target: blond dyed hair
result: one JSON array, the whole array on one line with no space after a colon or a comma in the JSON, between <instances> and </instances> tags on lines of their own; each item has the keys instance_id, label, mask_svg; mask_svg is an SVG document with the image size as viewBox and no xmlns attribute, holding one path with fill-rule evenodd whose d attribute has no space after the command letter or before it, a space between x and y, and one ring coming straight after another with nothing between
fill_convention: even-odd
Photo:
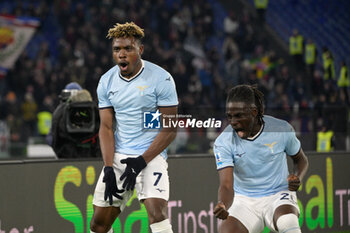
<instances>
[{"instance_id":1,"label":"blond dyed hair","mask_svg":"<svg viewBox=\"0 0 350 233\"><path fill-rule=\"evenodd\" d=\"M141 41L141 40L144 36L144 29L143 29L138 26L133 22L126 22L128 23L121 24L117 23L114 27L109 29L107 36L108 39L120 38L124 38L133 37Z\"/></svg>"}]
</instances>

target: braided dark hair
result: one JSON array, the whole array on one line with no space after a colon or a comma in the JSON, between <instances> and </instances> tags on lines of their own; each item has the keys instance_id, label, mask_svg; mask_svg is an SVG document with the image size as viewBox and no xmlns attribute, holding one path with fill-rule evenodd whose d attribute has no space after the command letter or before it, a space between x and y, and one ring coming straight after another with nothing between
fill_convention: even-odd
<instances>
[{"instance_id":1,"label":"braided dark hair","mask_svg":"<svg viewBox=\"0 0 350 233\"><path fill-rule=\"evenodd\" d=\"M258 112L257 116L261 123L263 123L264 105L264 96L262 92L258 90L257 85L237 85L230 90L227 97L226 103L231 102L243 102L247 104L254 104L257 108Z\"/></svg>"}]
</instances>

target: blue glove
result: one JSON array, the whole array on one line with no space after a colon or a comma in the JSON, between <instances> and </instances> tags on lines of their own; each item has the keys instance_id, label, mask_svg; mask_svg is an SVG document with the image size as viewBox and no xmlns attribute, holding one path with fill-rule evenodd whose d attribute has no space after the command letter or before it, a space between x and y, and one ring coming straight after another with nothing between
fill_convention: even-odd
<instances>
[{"instance_id":1,"label":"blue glove","mask_svg":"<svg viewBox=\"0 0 350 233\"><path fill-rule=\"evenodd\" d=\"M106 202L108 197L109 201L109 204L112 205L113 203L113 197L111 196L115 196L117 198L122 200L124 198L116 193L121 193L125 191L123 190L119 190L116 183L116 177L114 172L113 167L106 166L104 169L104 174L103 181L105 184L105 188L104 199Z\"/></svg>"},{"instance_id":2,"label":"blue glove","mask_svg":"<svg viewBox=\"0 0 350 233\"><path fill-rule=\"evenodd\" d=\"M129 158L121 160L120 162L127 165L125 170L123 174L121 175L120 180L122 180L125 178L124 182L122 186L124 188L127 190L134 190L135 185L136 181L136 178L141 171L143 169L148 165L142 156L138 156L137 158Z\"/></svg>"}]
</instances>

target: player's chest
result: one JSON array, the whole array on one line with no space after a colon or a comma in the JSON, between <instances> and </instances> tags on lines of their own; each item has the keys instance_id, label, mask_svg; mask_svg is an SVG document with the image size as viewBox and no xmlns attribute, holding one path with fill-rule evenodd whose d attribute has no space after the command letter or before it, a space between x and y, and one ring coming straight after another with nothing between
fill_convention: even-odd
<instances>
[{"instance_id":1,"label":"player's chest","mask_svg":"<svg viewBox=\"0 0 350 233\"><path fill-rule=\"evenodd\" d=\"M108 93L109 100L116 109L133 108L137 108L150 107L155 105L157 97L156 95L155 86L141 80L134 80L133 82L129 82L121 81L112 86Z\"/></svg>"},{"instance_id":2,"label":"player's chest","mask_svg":"<svg viewBox=\"0 0 350 233\"><path fill-rule=\"evenodd\" d=\"M266 138L267 139L254 141L242 140L238 143L234 149L234 158L237 164L238 163L245 161L262 163L266 163L274 160L279 158L280 156L284 156L284 152L285 148L281 141L277 140Z\"/></svg>"}]
</instances>

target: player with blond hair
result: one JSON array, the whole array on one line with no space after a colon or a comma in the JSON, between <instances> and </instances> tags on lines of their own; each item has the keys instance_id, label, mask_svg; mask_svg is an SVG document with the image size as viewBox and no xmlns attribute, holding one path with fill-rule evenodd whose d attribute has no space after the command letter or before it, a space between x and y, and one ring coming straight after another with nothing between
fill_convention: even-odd
<instances>
[{"instance_id":1,"label":"player with blond hair","mask_svg":"<svg viewBox=\"0 0 350 233\"><path fill-rule=\"evenodd\" d=\"M97 90L100 117L101 121L99 134L104 166L96 186L93 201L94 212L90 225L91 232L101 233L112 232L111 226L133 194L135 188L138 199L145 204L148 215L151 231L159 233L173 233L167 214L167 203L169 196L169 181L166 161L167 157L166 149L176 136L176 128L148 129L144 125L144 113L152 113L155 118L151 120L160 119L163 115L176 116L178 102L174 80L166 70L148 61L141 59L144 48L142 41L144 30L132 22L131 23L117 24L108 31L107 38L112 39L112 48L113 58L116 64L100 78Z\"/></svg>"}]
</instances>

